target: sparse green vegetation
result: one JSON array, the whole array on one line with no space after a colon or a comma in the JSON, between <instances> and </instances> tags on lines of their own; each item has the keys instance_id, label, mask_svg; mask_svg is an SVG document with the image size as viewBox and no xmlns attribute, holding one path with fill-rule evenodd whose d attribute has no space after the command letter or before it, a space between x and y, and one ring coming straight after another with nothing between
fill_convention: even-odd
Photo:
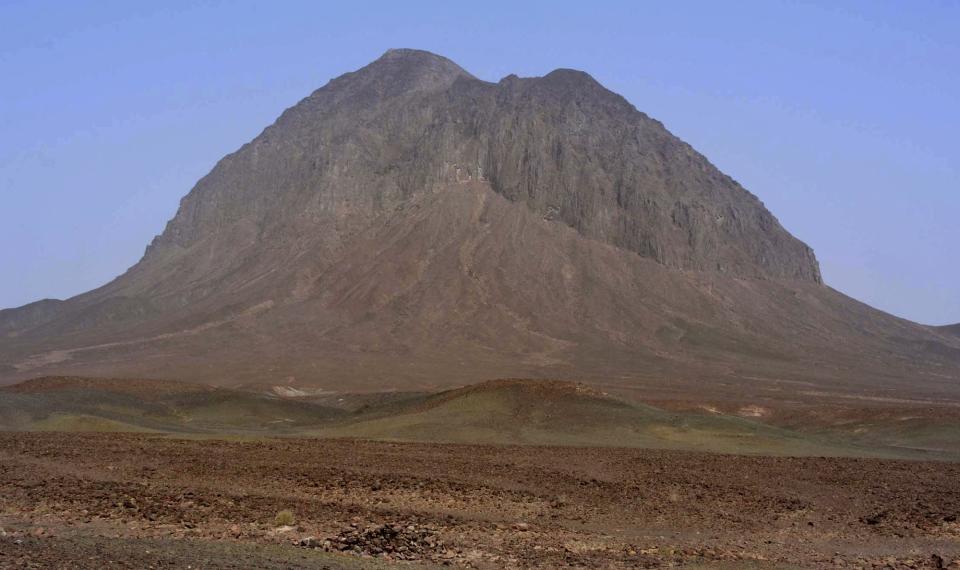
<instances>
[{"instance_id":1,"label":"sparse green vegetation","mask_svg":"<svg viewBox=\"0 0 960 570\"><path fill-rule=\"evenodd\" d=\"M44 419L29 424L29 430L34 431L94 432L149 432L154 430L133 424L90 415L62 413L54 413Z\"/></svg>"},{"instance_id":2,"label":"sparse green vegetation","mask_svg":"<svg viewBox=\"0 0 960 570\"><path fill-rule=\"evenodd\" d=\"M707 414L668 410L613 398L574 383L530 380L499 380L438 393L384 399L352 412L315 402L226 389L201 389L194 393L166 388L161 381L156 393L115 389L110 380L98 385L94 379L84 379L83 388L26 384L15 389L0 389L0 431L127 432L169 433L182 437L236 438L286 436L339 437L406 441L674 449L762 455L807 455L956 458L959 452L955 415L896 409L863 414L848 410L849 418L838 411L835 423L825 419L811 426L804 415L775 425L763 417L744 417L715 410Z\"/></svg>"},{"instance_id":3,"label":"sparse green vegetation","mask_svg":"<svg viewBox=\"0 0 960 570\"><path fill-rule=\"evenodd\" d=\"M274 526L278 527L285 526L290 526L294 524L295 520L295 516L291 510L286 509L279 511L275 516L274 521Z\"/></svg>"}]
</instances>

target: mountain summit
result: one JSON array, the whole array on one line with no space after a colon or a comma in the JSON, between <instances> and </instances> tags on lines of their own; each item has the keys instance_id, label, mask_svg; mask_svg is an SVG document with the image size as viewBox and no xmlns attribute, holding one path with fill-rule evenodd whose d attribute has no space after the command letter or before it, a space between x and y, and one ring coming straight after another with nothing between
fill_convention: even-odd
<instances>
[{"instance_id":1,"label":"mountain summit","mask_svg":"<svg viewBox=\"0 0 960 570\"><path fill-rule=\"evenodd\" d=\"M274 241L286 243L332 231L339 217L358 218L344 229L354 232L371 217L396 208L420 192L433 191L469 181L485 182L496 192L542 216L562 222L584 235L676 268L728 272L735 275L820 281L819 269L811 249L788 234L756 198L663 128L582 72L560 69L541 78L521 79L512 76L496 84L479 81L448 60L424 51L392 49L364 69L339 77L285 113L258 138L222 162L196 186L156 245L190 248L209 235L248 225L256 228L257 250Z\"/></svg>"},{"instance_id":2,"label":"mountain summit","mask_svg":"<svg viewBox=\"0 0 960 570\"><path fill-rule=\"evenodd\" d=\"M283 384L341 390L438 387L501 376L574 377L634 389L675 391L697 386L723 391L747 383L774 392L791 380L844 390L883 389L898 392L908 378L931 394L956 396L960 349L957 337L877 312L824 286L813 250L787 232L757 198L666 129L581 71L559 69L538 78L507 77L495 83L479 80L448 59L423 51L397 48L359 70L334 79L285 112L252 141L221 160L183 199L178 211L138 264L106 286L63 302L50 300L0 312L0 381L54 373L165 377L229 384Z\"/></svg>"}]
</instances>

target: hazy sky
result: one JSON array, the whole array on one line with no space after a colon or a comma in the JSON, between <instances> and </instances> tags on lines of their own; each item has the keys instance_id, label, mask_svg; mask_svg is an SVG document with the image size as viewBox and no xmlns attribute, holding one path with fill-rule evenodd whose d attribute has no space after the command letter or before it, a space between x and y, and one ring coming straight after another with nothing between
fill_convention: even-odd
<instances>
[{"instance_id":1,"label":"hazy sky","mask_svg":"<svg viewBox=\"0 0 960 570\"><path fill-rule=\"evenodd\" d=\"M65 298L105 283L138 260L145 246L175 212L180 198L224 155L255 136L282 111L338 75L365 65L390 47L417 47L446 55L482 79L496 80L508 74L542 75L557 67L581 68L667 126L762 199L787 229L816 249L827 283L851 296L898 315L930 324L960 321L960 2L907 0L899 2L570 2L382 2L323 3L319 2L13 2L0 2L0 308L48 297Z\"/></svg>"}]
</instances>

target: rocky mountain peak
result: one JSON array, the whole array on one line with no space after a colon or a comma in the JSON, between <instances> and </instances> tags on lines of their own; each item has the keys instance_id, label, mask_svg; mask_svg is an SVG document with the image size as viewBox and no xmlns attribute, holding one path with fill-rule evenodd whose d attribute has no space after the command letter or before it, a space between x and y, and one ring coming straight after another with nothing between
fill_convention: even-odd
<instances>
[{"instance_id":1,"label":"rocky mountain peak","mask_svg":"<svg viewBox=\"0 0 960 570\"><path fill-rule=\"evenodd\" d=\"M646 257L672 268L719 272L748 277L781 278L820 282L819 267L811 249L785 231L761 202L663 127L581 70L557 69L542 77L519 78L511 74L496 84L478 80L449 59L422 50L392 49L364 68L336 78L287 111L258 138L221 162L183 201L179 213L151 248L149 262L172 243L178 251L217 236L235 236L223 244L222 256L249 261L270 247L289 252L316 246L317 239L332 245L367 225L373 218L401 207L419 193L470 180L486 182L495 191L545 218L566 224L584 235Z\"/></svg>"},{"instance_id":2,"label":"rocky mountain peak","mask_svg":"<svg viewBox=\"0 0 960 570\"><path fill-rule=\"evenodd\" d=\"M582 88L603 88L588 72L569 68L559 68L550 72L542 78L544 82L550 84L555 87Z\"/></svg>"},{"instance_id":3,"label":"rocky mountain peak","mask_svg":"<svg viewBox=\"0 0 960 570\"><path fill-rule=\"evenodd\" d=\"M427 51L404 48L396 48L388 50L378 59L354 73L346 76L363 82L366 87L379 90L381 95L393 95L402 93L431 91L448 87L459 77L473 78L473 76L451 60Z\"/></svg>"}]
</instances>

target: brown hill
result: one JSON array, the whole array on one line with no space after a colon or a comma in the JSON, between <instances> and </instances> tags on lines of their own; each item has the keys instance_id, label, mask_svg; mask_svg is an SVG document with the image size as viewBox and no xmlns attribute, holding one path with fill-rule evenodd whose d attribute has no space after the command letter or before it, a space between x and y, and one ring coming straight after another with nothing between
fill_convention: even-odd
<instances>
[{"instance_id":1,"label":"brown hill","mask_svg":"<svg viewBox=\"0 0 960 570\"><path fill-rule=\"evenodd\" d=\"M939 330L948 334L960 337L960 324L956 324L954 325L950 325L938 327Z\"/></svg>"},{"instance_id":2,"label":"brown hill","mask_svg":"<svg viewBox=\"0 0 960 570\"><path fill-rule=\"evenodd\" d=\"M393 50L365 68L335 79L286 112L253 141L222 160L184 199L177 214L135 267L106 286L66 301L48 301L0 312L0 382L53 373L177 378L225 385L268 384L333 390L428 389L508 376L579 378L614 389L661 396L696 394L781 398L845 395L890 398L960 398L960 339L879 312L823 286L813 251L785 231L759 200L654 121L580 71L558 70L540 78L507 77L498 83L481 82L445 58L414 50Z\"/></svg>"},{"instance_id":3,"label":"brown hill","mask_svg":"<svg viewBox=\"0 0 960 570\"><path fill-rule=\"evenodd\" d=\"M813 436L773 427L731 415L676 413L618 399L586 385L572 382L544 380L506 379L484 382L371 409L305 430L307 434L324 437L340 437L435 442L636 447L699 450L730 453L808 455L870 455L916 457L924 454L877 445L866 447L820 434Z\"/></svg>"},{"instance_id":4,"label":"brown hill","mask_svg":"<svg viewBox=\"0 0 960 570\"><path fill-rule=\"evenodd\" d=\"M0 431L143 431L216 434L237 433L283 433L308 426L316 426L343 416L345 412L326 406L295 400L282 399L269 394L260 394L172 381L125 378L44 377L0 388Z\"/></svg>"},{"instance_id":5,"label":"brown hill","mask_svg":"<svg viewBox=\"0 0 960 570\"><path fill-rule=\"evenodd\" d=\"M232 435L354 438L432 442L658 448L756 454L797 455L834 455L956 459L957 409L921 410L878 410L859 418L828 412L837 421L825 424L822 417L802 422L795 413L780 419L778 426L764 423L766 419L705 410L672 411L619 399L587 385L567 381L511 379L489 381L434 393L401 395L395 398L370 398L366 404L350 411L305 397L286 398L267 394L160 380L54 377L34 379L0 389L0 431L133 432L221 437ZM905 425L904 415L914 420Z\"/></svg>"}]
</instances>

